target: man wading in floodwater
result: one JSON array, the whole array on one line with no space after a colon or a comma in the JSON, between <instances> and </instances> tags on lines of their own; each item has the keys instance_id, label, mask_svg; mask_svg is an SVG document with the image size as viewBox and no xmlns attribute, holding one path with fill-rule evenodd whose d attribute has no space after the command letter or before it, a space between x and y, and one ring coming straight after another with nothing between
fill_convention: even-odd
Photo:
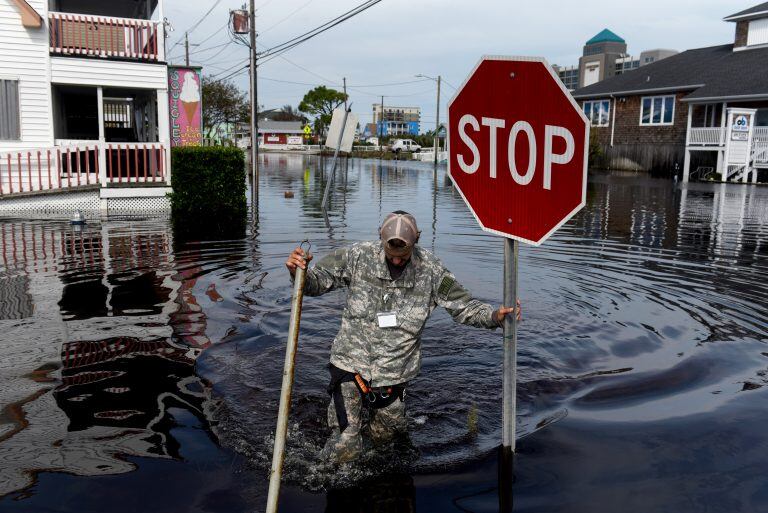
<instances>
[{"instance_id":1,"label":"man wading in floodwater","mask_svg":"<svg viewBox=\"0 0 768 513\"><path fill-rule=\"evenodd\" d=\"M505 316L513 312L511 306L498 309L474 299L433 254L417 245L420 234L414 216L402 211L396 211L386 216L380 228L380 241L362 242L335 251L307 270L304 293L309 296L317 296L342 287L348 288L347 302L342 316L341 327L332 345L330 359L331 382L328 389L332 397L328 410L328 422L333 431L323 451L323 456L339 462L351 461L359 456L362 449L361 430L363 407L371 408L370 435L373 445L380 445L406 433L405 390L408 382L417 376L420 366L420 337L427 319L437 305L444 307L456 322L489 329L500 327ZM297 267L306 268L303 249L296 248L285 263L293 278Z\"/></svg>"}]
</instances>

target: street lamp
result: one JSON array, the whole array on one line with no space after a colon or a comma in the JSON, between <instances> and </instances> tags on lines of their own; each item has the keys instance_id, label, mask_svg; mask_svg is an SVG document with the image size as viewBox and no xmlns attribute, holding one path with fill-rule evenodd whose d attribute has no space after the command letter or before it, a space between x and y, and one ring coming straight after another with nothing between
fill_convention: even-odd
<instances>
[{"instance_id":1,"label":"street lamp","mask_svg":"<svg viewBox=\"0 0 768 513\"><path fill-rule=\"evenodd\" d=\"M433 147L434 155L434 166L436 167L438 163L439 135L438 137L439 127L440 96L441 77L440 75L436 78L421 74L414 75L417 78L423 78L431 80L436 81L437 85L436 119Z\"/></svg>"}]
</instances>

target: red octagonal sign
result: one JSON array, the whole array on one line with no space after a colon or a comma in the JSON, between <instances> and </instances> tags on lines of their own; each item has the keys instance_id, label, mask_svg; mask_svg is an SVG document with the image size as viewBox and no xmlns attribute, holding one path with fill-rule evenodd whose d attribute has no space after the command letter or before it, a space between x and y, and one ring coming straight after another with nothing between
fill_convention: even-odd
<instances>
[{"instance_id":1,"label":"red octagonal sign","mask_svg":"<svg viewBox=\"0 0 768 513\"><path fill-rule=\"evenodd\" d=\"M585 205L586 195L589 121L557 77L549 64L541 57L483 57L450 102L448 107L449 141L448 173L482 228L487 231L536 245L540 244Z\"/></svg>"}]
</instances>

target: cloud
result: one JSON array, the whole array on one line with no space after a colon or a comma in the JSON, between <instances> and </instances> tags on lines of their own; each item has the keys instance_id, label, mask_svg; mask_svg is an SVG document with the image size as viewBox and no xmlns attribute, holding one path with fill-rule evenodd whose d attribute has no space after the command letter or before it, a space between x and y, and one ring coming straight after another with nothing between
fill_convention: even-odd
<instances>
[{"instance_id":1,"label":"cloud","mask_svg":"<svg viewBox=\"0 0 768 513\"><path fill-rule=\"evenodd\" d=\"M734 24L721 21L723 17L753 5L756 0L742 0L725 3L720 0L647 0L642 3L611 0L554 1L480 0L469 2L454 0L384 0L372 8L287 53L260 66L259 73L269 78L308 83L341 83L343 77L347 78L355 111L361 113L363 123L370 118L371 106L384 93L386 103L422 106L423 128L430 128L434 123L435 84L428 82L378 88L354 88L358 85L389 83L414 80L414 74L442 75L450 85L458 86L482 54L542 55L552 63L571 65L577 63L585 41L604 28L609 28L625 39L632 55L654 48L686 49L726 43L733 39ZM264 31L259 41L266 47L286 41L359 4L363 0L257 0L257 29ZM176 29L170 40L172 46L211 7L211 0L167 0L164 12ZM228 10L242 6L242 0L223 0L200 27L189 36L192 44L211 38L193 51L226 43L229 37L222 27L228 19ZM297 105L310 86L265 81L259 81L259 103L271 107L287 104ZM231 43L218 56L219 48L192 55L192 63L203 65L205 73L215 73L247 60L247 49ZM445 107L453 92L447 84L442 94L441 119L445 117ZM182 63L184 45L178 45L171 54ZM234 79L241 88L248 89L247 74Z\"/></svg>"}]
</instances>

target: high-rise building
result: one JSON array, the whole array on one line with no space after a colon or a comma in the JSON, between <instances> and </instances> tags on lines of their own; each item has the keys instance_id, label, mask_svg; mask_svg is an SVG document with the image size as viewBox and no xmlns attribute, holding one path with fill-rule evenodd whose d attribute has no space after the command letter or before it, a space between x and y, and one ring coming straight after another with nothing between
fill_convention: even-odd
<instances>
[{"instance_id":1,"label":"high-rise building","mask_svg":"<svg viewBox=\"0 0 768 513\"><path fill-rule=\"evenodd\" d=\"M678 53L676 50L658 49L643 51L638 58L627 54L627 45L625 40L607 28L597 34L586 42L578 65L561 67L555 66L556 71L564 84L570 91L593 84L615 75L621 74Z\"/></svg>"}]
</instances>

